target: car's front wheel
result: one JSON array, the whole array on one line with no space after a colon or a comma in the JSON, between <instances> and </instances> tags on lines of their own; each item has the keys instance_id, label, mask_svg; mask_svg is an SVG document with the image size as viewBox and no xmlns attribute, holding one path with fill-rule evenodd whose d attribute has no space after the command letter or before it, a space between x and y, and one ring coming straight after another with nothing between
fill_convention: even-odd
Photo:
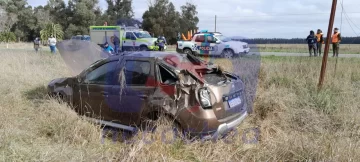
<instances>
[{"instance_id":1,"label":"car's front wheel","mask_svg":"<svg viewBox=\"0 0 360 162\"><path fill-rule=\"evenodd\" d=\"M223 58L232 59L234 57L234 53L231 49L227 49L223 51L222 56Z\"/></svg>"}]
</instances>

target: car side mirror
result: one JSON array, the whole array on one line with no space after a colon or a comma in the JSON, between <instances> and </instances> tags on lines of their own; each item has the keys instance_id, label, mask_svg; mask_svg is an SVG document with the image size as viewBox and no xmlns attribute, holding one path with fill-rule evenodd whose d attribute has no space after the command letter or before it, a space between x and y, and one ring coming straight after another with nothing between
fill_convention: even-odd
<instances>
[{"instance_id":1,"label":"car side mirror","mask_svg":"<svg viewBox=\"0 0 360 162\"><path fill-rule=\"evenodd\" d=\"M222 43L218 40L214 43L218 44Z\"/></svg>"},{"instance_id":2,"label":"car side mirror","mask_svg":"<svg viewBox=\"0 0 360 162\"><path fill-rule=\"evenodd\" d=\"M79 84L80 83L82 82L82 78L79 76L76 77Z\"/></svg>"}]
</instances>

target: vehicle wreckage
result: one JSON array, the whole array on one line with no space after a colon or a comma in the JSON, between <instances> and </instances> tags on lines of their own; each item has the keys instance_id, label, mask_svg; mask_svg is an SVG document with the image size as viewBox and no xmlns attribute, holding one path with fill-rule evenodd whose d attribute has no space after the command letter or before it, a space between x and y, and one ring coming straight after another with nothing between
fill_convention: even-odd
<instances>
[{"instance_id":1,"label":"vehicle wreckage","mask_svg":"<svg viewBox=\"0 0 360 162\"><path fill-rule=\"evenodd\" d=\"M74 77L62 78L52 80L48 85L48 93L51 95L58 95L63 100L73 107L78 114L90 117L94 121L98 123L130 131L133 131L147 119L156 120L160 114L164 114L170 117L181 130L185 130L192 135L212 138L224 135L232 129L237 127L246 117L248 114L245 92L245 85L239 76L225 71L221 67L211 63L208 63L192 55L167 52L150 52L140 51L125 54L113 55L97 61L78 75Z\"/></svg>"}]
</instances>

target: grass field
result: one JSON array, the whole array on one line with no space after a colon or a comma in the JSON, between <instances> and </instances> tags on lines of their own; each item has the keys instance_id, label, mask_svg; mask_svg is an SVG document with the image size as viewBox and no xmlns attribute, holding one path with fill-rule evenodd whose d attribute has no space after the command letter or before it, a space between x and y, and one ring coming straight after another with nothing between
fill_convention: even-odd
<instances>
[{"instance_id":1,"label":"grass field","mask_svg":"<svg viewBox=\"0 0 360 162\"><path fill-rule=\"evenodd\" d=\"M179 140L171 144L162 143L159 131L152 135L148 135L146 140L150 140L150 136L154 138L154 142L148 144L141 140L142 136L134 137L135 142L131 144L120 142L113 143L109 137L102 144L101 140L102 132L99 126L91 124L84 120L64 104L59 103L45 95L45 87L51 79L71 75L59 55L42 54L37 55L32 52L19 52L12 50L1 50L0 69L0 91L2 95L0 99L0 160L5 161L167 161L292 161L298 160L305 161L353 161L360 158L360 90L360 67L359 60L339 58L336 73L334 71L335 59L329 59L328 69L324 88L318 94L316 88L321 63L321 59L310 59L306 57L263 57L262 62L256 100L253 114L238 128L238 132L230 142L220 141L216 143L196 141L187 145ZM259 141L255 143L244 143L244 132L250 128L257 128L260 132ZM254 138L253 133L246 133L249 139Z\"/></svg>"},{"instance_id":2,"label":"grass field","mask_svg":"<svg viewBox=\"0 0 360 162\"><path fill-rule=\"evenodd\" d=\"M277 52L296 53L308 53L308 46L305 44L257 44L255 45L250 45L252 51L269 52ZM360 44L342 44L340 47L340 54L360 54ZM14 44L9 44L9 49L32 49L33 47L31 43L12 43ZM176 49L176 45L171 45L167 47L169 51L175 51ZM48 46L42 46L42 50L45 51L50 51ZM6 48L6 44L0 44L0 49L2 49ZM330 45L330 55L332 55L332 45ZM321 51L324 51L325 45L322 46L323 50Z\"/></svg>"}]
</instances>

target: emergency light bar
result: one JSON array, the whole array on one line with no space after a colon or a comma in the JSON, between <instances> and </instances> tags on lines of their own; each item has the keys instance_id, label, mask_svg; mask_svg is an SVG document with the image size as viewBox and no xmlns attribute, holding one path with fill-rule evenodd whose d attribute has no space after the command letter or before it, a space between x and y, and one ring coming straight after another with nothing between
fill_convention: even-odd
<instances>
[{"instance_id":1,"label":"emergency light bar","mask_svg":"<svg viewBox=\"0 0 360 162\"><path fill-rule=\"evenodd\" d=\"M209 31L207 30L201 30L200 33L207 33Z\"/></svg>"},{"instance_id":2,"label":"emergency light bar","mask_svg":"<svg viewBox=\"0 0 360 162\"><path fill-rule=\"evenodd\" d=\"M137 27L123 27L122 25L121 29L128 31L141 31L143 30Z\"/></svg>"}]
</instances>

